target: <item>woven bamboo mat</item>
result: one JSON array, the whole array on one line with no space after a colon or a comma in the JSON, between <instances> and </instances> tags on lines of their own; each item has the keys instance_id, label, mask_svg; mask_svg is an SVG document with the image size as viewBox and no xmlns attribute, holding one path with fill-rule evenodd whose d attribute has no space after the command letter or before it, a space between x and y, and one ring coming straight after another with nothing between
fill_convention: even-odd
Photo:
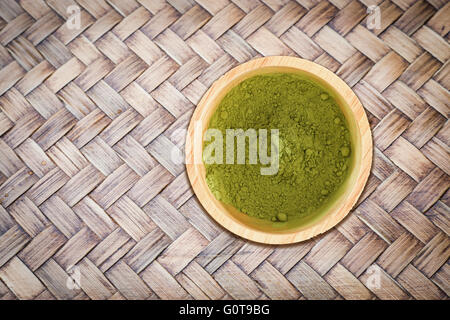
<instances>
[{"instance_id":1,"label":"woven bamboo mat","mask_svg":"<svg viewBox=\"0 0 450 320\"><path fill-rule=\"evenodd\" d=\"M0 298L9 299L448 299L450 292L449 138L450 64L449 28L450 4L444 0L332 0L214 0L40 0L0 0ZM279 247L254 244L233 236L212 221L195 199L183 166L171 160L171 150L184 148L184 131L196 104L213 81L235 65L265 55L293 55L312 60L333 70L353 88L365 107L373 132L375 149L372 173L358 205L343 222L326 234L296 245ZM381 17L375 29L367 8L377 4Z\"/></svg>"}]
</instances>

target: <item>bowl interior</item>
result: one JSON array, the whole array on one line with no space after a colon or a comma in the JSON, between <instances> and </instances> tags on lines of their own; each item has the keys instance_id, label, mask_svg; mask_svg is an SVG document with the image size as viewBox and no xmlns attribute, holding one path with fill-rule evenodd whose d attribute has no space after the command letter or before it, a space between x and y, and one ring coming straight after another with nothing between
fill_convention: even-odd
<instances>
[{"instance_id":1,"label":"bowl interior","mask_svg":"<svg viewBox=\"0 0 450 320\"><path fill-rule=\"evenodd\" d=\"M233 232L255 241L269 243L286 243L298 241L306 237L302 232L307 230L308 234L314 235L325 231L337 223L325 222L330 215L335 215L342 219L356 201L356 198L350 206L345 201L354 194L357 187L362 189L360 180L363 153L362 148L362 139L359 121L362 117L367 121L364 113L358 117L351 105L356 103L360 105L356 97L348 86L330 71L309 61L318 69L309 71L309 68L300 68L292 66L275 65L264 65L246 70L243 68L232 74L227 74L217 81L204 96L193 117L190 128L194 126L194 119L201 122L201 136L202 138L209 124L209 120L224 97L233 87L247 78L261 74L278 72L299 74L314 81L328 91L337 102L347 121L350 133L352 146L352 159L347 178L330 200L315 213L303 218L291 220L285 223L273 222L248 216L231 206L218 201L211 192L206 182L206 171L203 162L192 164L187 164L189 178L200 201L213 218ZM188 159L194 153L202 152L201 147L196 149L187 142L186 149ZM357 101L349 101L349 97L342 93L343 88L351 91L351 97ZM339 80L337 84L326 77L332 74L332 80ZM363 185L368 177L364 177ZM361 192L357 192L358 197ZM272 234L276 238L271 238Z\"/></svg>"}]
</instances>

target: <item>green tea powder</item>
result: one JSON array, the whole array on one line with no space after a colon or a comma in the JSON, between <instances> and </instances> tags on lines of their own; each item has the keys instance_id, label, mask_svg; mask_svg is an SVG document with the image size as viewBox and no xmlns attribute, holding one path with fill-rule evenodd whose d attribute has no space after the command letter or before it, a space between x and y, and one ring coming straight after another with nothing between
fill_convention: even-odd
<instances>
[{"instance_id":1,"label":"green tea powder","mask_svg":"<svg viewBox=\"0 0 450 320\"><path fill-rule=\"evenodd\" d=\"M347 177L351 163L352 146L347 122L341 110L332 95L316 82L300 75L291 73L271 73L251 77L241 82L227 93L210 120L209 128L218 129L223 134L225 144L226 129L256 129L268 129L268 153L275 152L270 146L270 129L279 129L279 153L278 172L270 175L262 175L260 169L271 164L250 164L249 159L249 143L246 143L245 164L227 163L224 151L222 163L207 163L204 156L207 183L214 196L219 200L234 207L247 215L276 222L285 222L313 214L331 200ZM213 140L204 142L204 150Z\"/></svg>"}]
</instances>

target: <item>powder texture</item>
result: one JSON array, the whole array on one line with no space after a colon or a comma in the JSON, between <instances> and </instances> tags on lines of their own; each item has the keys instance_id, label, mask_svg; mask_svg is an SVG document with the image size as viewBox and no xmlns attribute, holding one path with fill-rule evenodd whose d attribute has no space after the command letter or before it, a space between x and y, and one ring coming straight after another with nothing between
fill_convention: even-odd
<instances>
[{"instance_id":1,"label":"powder texture","mask_svg":"<svg viewBox=\"0 0 450 320\"><path fill-rule=\"evenodd\" d=\"M281 223L297 218L316 213L320 207L326 204L343 183L347 176L351 162L352 147L347 122L332 94L314 81L294 73L270 73L252 77L243 81L229 91L220 103L210 121L209 128L219 129L225 138L227 129L269 129L279 129L279 169L276 175L261 175L260 168L268 165L248 164L248 143L246 153L247 160L245 164L226 164L224 155L224 164L206 164L206 181L211 191L217 199L234 207L248 215Z\"/></svg>"}]
</instances>

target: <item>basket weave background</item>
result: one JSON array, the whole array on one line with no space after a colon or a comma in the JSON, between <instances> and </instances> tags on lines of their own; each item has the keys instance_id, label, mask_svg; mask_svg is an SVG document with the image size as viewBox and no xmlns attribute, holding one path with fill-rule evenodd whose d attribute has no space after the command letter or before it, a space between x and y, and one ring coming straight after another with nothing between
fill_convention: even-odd
<instances>
[{"instance_id":1,"label":"basket weave background","mask_svg":"<svg viewBox=\"0 0 450 320\"><path fill-rule=\"evenodd\" d=\"M409 0L338 0L328 1L306 0L170 0L0 0L0 298L5 299L243 299L448 299L450 292L449 138L450 4L444 0L413 1ZM276 247L250 243L228 233L211 220L198 203L187 180L184 165L170 161L173 148L184 149L185 130L195 105L214 80L237 64L265 55L295 55L317 62L336 72L354 89L367 111L373 132L375 149L372 173L358 205L346 219L328 233L297 245ZM367 5L378 4L382 15L380 29L367 28ZM78 30L65 22L75 5L80 7L81 18Z\"/></svg>"}]
</instances>

